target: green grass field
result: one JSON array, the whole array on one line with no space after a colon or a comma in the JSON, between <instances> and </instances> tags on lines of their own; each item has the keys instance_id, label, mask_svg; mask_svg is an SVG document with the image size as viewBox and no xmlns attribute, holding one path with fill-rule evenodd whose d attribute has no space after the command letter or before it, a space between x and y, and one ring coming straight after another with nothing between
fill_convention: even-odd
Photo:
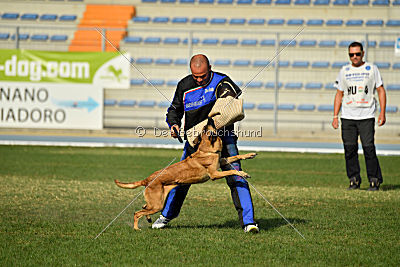
<instances>
[{"instance_id":1,"label":"green grass field","mask_svg":"<svg viewBox=\"0 0 400 267\"><path fill-rule=\"evenodd\" d=\"M400 266L400 157L382 156L380 161L385 181L379 192L369 192L363 160L360 156L363 181L361 190L347 191L348 182L345 171L343 154L260 153L255 159L243 162L243 169L253 176L248 180L306 237L305 241L252 189L252 193L256 215L261 231L258 235L245 234L239 225L225 180L221 180L192 186L179 217L171 223L169 229L153 230L144 218L140 222L141 231L132 230L133 213L144 204L142 195L95 241L94 237L110 222L145 188L124 191L113 184L114 177L124 181L134 181L144 178L156 170L164 168L174 157L180 159L181 151L175 150L145 149L0 146L1 215L0 238L0 262L2 266L57 265L189 265L227 266L231 265L264 266L347 266L351 265L372 266Z\"/></svg>"}]
</instances>

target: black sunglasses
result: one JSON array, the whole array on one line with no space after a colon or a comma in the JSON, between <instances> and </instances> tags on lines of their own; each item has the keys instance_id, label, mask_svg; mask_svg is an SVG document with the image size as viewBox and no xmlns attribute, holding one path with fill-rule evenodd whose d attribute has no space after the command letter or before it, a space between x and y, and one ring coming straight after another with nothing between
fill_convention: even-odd
<instances>
[{"instance_id":1,"label":"black sunglasses","mask_svg":"<svg viewBox=\"0 0 400 267\"><path fill-rule=\"evenodd\" d=\"M350 58L354 56L354 55L359 56L361 56L362 53L360 52L356 52L358 53L349 53L349 56Z\"/></svg>"}]
</instances>

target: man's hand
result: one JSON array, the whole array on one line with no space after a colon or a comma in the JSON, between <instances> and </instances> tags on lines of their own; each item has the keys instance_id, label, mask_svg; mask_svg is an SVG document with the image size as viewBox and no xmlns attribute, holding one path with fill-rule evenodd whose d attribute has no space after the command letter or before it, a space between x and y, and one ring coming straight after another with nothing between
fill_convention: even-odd
<instances>
[{"instance_id":1,"label":"man's hand","mask_svg":"<svg viewBox=\"0 0 400 267\"><path fill-rule=\"evenodd\" d=\"M385 124L386 120L385 113L383 112L381 112L378 118L378 126L383 126Z\"/></svg>"},{"instance_id":2,"label":"man's hand","mask_svg":"<svg viewBox=\"0 0 400 267\"><path fill-rule=\"evenodd\" d=\"M336 117L334 117L332 123L332 127L335 129L337 129L339 126L338 118Z\"/></svg>"},{"instance_id":3,"label":"man's hand","mask_svg":"<svg viewBox=\"0 0 400 267\"><path fill-rule=\"evenodd\" d=\"M178 138L178 135L176 134L177 131L179 134L180 129L178 125L177 126L176 124L172 126L170 130L171 134L172 137L174 138ZM174 130L175 127L176 131L176 132Z\"/></svg>"}]
</instances>

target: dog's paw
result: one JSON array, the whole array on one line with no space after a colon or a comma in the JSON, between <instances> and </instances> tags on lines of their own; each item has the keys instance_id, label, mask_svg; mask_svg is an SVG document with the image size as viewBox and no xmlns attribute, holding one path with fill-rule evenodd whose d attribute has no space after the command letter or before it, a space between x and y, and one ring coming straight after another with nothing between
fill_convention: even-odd
<instances>
[{"instance_id":1,"label":"dog's paw","mask_svg":"<svg viewBox=\"0 0 400 267\"><path fill-rule=\"evenodd\" d=\"M244 178L251 178L251 176L247 173L243 171L239 171L239 175Z\"/></svg>"}]
</instances>

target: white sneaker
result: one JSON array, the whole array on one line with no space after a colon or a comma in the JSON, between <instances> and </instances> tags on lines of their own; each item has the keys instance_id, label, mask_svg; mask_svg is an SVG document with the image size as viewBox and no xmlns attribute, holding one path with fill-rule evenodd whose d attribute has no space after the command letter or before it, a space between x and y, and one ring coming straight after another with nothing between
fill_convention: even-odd
<instances>
[{"instance_id":1,"label":"white sneaker","mask_svg":"<svg viewBox=\"0 0 400 267\"><path fill-rule=\"evenodd\" d=\"M170 220L163 216L164 215L159 215L161 216L152 224L152 228L155 229L160 229L165 228Z\"/></svg>"},{"instance_id":2,"label":"white sneaker","mask_svg":"<svg viewBox=\"0 0 400 267\"><path fill-rule=\"evenodd\" d=\"M259 229L257 224L248 224L250 225L246 225L244 229L245 232L248 233L259 233Z\"/></svg>"}]
</instances>

